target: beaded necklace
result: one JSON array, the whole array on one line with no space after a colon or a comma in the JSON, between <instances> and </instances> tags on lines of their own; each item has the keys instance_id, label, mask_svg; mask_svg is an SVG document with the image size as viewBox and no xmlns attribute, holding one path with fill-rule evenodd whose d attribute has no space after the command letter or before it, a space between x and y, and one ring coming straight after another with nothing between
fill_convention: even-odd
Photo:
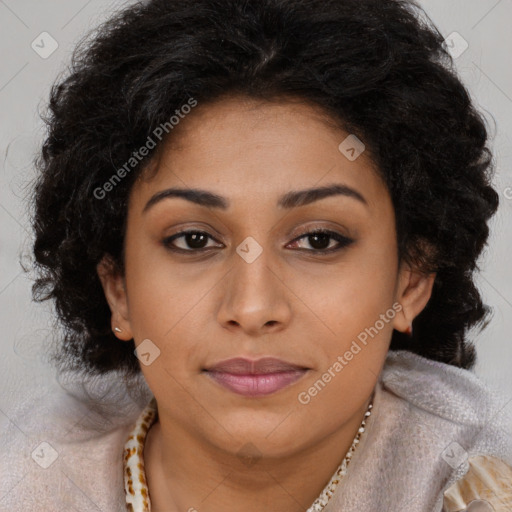
<instances>
[{"instance_id":1,"label":"beaded necklace","mask_svg":"<svg viewBox=\"0 0 512 512\"><path fill-rule=\"evenodd\" d=\"M333 495L339 483L346 473L353 454L360 441L362 435L365 431L366 425L366 421L371 414L371 411L373 407L373 396L360 426L351 446L342 462L339 466L322 492L312 505L306 512L319 512L323 510Z\"/></svg>"}]
</instances>

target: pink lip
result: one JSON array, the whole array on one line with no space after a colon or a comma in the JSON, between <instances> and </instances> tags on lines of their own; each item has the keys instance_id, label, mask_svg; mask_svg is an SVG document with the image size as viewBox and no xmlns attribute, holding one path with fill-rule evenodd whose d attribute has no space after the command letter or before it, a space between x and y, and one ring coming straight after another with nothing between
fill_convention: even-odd
<instances>
[{"instance_id":1,"label":"pink lip","mask_svg":"<svg viewBox=\"0 0 512 512\"><path fill-rule=\"evenodd\" d=\"M206 369L207 375L224 387L235 393L246 396L264 396L275 392L291 384L301 378L309 369L302 367L274 358L267 357L256 361L243 358L236 358L222 361L209 368Z\"/></svg>"}]
</instances>

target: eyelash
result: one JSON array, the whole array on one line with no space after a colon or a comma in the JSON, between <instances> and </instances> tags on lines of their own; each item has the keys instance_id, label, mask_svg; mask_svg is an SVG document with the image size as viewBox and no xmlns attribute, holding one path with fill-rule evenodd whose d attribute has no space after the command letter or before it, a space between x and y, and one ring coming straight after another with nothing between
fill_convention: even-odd
<instances>
[{"instance_id":1,"label":"eyelash","mask_svg":"<svg viewBox=\"0 0 512 512\"><path fill-rule=\"evenodd\" d=\"M354 240L332 231L323 229L312 229L301 234L289 243L296 242L308 236L319 234L323 235L327 235L338 242L339 246L329 249L298 249L316 255L328 255L339 251L347 247L352 244ZM209 233L197 230L185 230L177 233L169 237L165 238L162 242L165 247L169 250L176 253L194 253L207 252L212 248L190 249L185 249L177 248L172 245L172 242L189 234L196 234L205 235L211 239L215 240Z\"/></svg>"}]
</instances>

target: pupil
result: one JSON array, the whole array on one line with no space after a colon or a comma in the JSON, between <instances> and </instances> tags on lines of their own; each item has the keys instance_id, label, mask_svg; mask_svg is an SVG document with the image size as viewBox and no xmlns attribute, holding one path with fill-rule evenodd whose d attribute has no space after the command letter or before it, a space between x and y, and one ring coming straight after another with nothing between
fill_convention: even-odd
<instances>
[{"instance_id":1,"label":"pupil","mask_svg":"<svg viewBox=\"0 0 512 512\"><path fill-rule=\"evenodd\" d=\"M190 232L187 236L187 243L190 247L195 248L202 248L202 244L205 241L200 239L205 238L204 234L198 233L194 233L190 234Z\"/></svg>"},{"instance_id":2,"label":"pupil","mask_svg":"<svg viewBox=\"0 0 512 512\"><path fill-rule=\"evenodd\" d=\"M321 250L326 248L329 246L329 242L330 236L327 234L312 234L314 235L309 235L309 242L313 248ZM320 243L319 241L320 238Z\"/></svg>"}]
</instances>

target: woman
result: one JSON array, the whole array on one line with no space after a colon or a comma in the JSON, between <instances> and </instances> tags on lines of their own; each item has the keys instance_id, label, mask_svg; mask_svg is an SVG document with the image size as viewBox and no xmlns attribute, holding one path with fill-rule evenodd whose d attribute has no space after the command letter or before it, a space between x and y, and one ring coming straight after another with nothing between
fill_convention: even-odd
<instances>
[{"instance_id":1,"label":"woman","mask_svg":"<svg viewBox=\"0 0 512 512\"><path fill-rule=\"evenodd\" d=\"M55 360L61 370L108 378L114 387L142 377L151 393L136 416L113 428L110 412L95 424L103 436L85 440L78 435L58 451L67 463L63 472L82 492L62 493L68 507L91 502L101 510L166 511L412 511L511 510L512 447L500 409L503 404L474 376L475 350L467 341L468 328L484 324L487 312L472 277L488 235L488 222L499 202L491 183L492 161L484 122L453 70L441 35L414 3L396 0L154 0L130 6L107 22L75 52L71 73L52 89L47 137L39 159L34 214L36 259L41 273L34 290L37 300L53 299L67 331ZM68 477L73 468L82 468L89 484Z\"/></svg>"}]
</instances>

